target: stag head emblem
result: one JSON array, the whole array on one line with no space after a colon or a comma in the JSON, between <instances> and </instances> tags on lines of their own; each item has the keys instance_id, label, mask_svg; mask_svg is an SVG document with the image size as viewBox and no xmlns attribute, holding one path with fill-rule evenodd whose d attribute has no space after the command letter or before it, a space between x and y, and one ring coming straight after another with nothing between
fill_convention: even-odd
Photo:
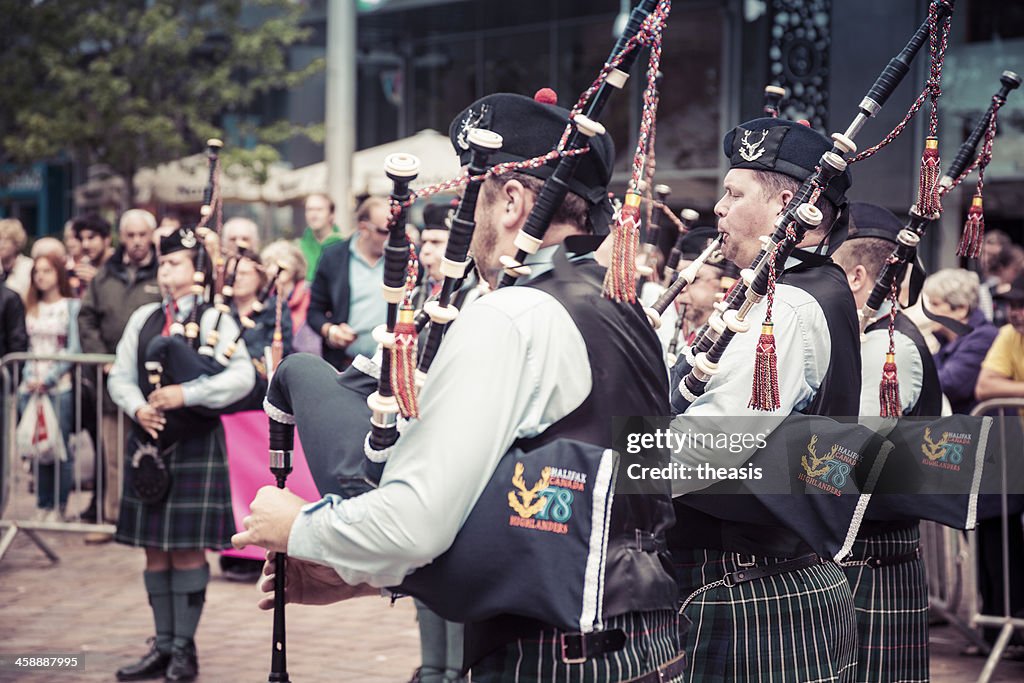
<instances>
[{"instance_id":1,"label":"stag head emblem","mask_svg":"<svg viewBox=\"0 0 1024 683\"><path fill-rule=\"evenodd\" d=\"M546 502L543 498L537 498L539 493L548 487L550 478L550 467L545 467L541 472L541 477L532 487L528 488L523 479L524 467L522 463L516 463L512 483L517 491L508 491L508 500L510 507L514 510L523 518L530 518L542 510Z\"/></svg>"},{"instance_id":2,"label":"stag head emblem","mask_svg":"<svg viewBox=\"0 0 1024 683\"><path fill-rule=\"evenodd\" d=\"M752 162L760 158L766 151L762 145L770 130L762 129L760 139L755 142L751 142L750 138L752 131L744 131L743 137L740 143L739 155L748 162Z\"/></svg>"},{"instance_id":3,"label":"stag head emblem","mask_svg":"<svg viewBox=\"0 0 1024 683\"><path fill-rule=\"evenodd\" d=\"M944 434L938 442L934 442L931 437L930 428L926 428L924 435L924 442L921 447L923 453L931 462L940 459L945 453L945 445L948 441L948 434Z\"/></svg>"},{"instance_id":4,"label":"stag head emblem","mask_svg":"<svg viewBox=\"0 0 1024 683\"><path fill-rule=\"evenodd\" d=\"M477 112L471 108L460 123L459 130L456 137L456 141L459 147L463 150L469 150L468 134L471 129L481 127L485 117L490 112L490 106L484 103Z\"/></svg>"},{"instance_id":5,"label":"stag head emblem","mask_svg":"<svg viewBox=\"0 0 1024 683\"><path fill-rule=\"evenodd\" d=\"M805 472L809 477L816 478L825 474L830 470L827 464L835 455L839 449L839 445L834 445L829 453L820 457L816 453L817 435L813 435L807 447L807 453L802 456L801 463Z\"/></svg>"}]
</instances>

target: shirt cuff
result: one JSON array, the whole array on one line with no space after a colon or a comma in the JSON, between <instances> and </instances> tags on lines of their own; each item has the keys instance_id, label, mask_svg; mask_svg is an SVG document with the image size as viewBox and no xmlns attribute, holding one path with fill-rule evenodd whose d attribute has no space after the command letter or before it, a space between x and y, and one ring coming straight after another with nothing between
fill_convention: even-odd
<instances>
[{"instance_id":1,"label":"shirt cuff","mask_svg":"<svg viewBox=\"0 0 1024 683\"><path fill-rule=\"evenodd\" d=\"M195 387L188 386L188 384L181 384L180 386L182 390L184 406L191 407L197 405L200 399Z\"/></svg>"},{"instance_id":2,"label":"shirt cuff","mask_svg":"<svg viewBox=\"0 0 1024 683\"><path fill-rule=\"evenodd\" d=\"M128 400L125 404L120 406L130 418L134 419L139 409L147 404L147 401L143 399L139 400Z\"/></svg>"},{"instance_id":3,"label":"shirt cuff","mask_svg":"<svg viewBox=\"0 0 1024 683\"><path fill-rule=\"evenodd\" d=\"M328 494L320 500L304 505L293 523L289 536L287 550L289 556L331 567L347 583L354 585L365 583L375 587L395 586L401 583L405 575L394 576L389 573L375 573L376 568L367 567L357 568L350 566L352 557L347 557L348 542L339 531L339 525L350 525L359 522L361 511L350 509L354 499L345 499L335 494Z\"/></svg>"}]
</instances>

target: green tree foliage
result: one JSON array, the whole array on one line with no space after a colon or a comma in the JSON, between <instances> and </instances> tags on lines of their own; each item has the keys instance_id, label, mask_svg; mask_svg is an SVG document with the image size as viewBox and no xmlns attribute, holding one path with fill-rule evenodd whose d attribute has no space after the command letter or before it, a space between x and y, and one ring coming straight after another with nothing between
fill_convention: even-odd
<instances>
[{"instance_id":1,"label":"green tree foliage","mask_svg":"<svg viewBox=\"0 0 1024 683\"><path fill-rule=\"evenodd\" d=\"M324 67L322 59L296 70L288 64L287 47L305 40L310 32L299 23L305 4L294 0L0 0L0 13L7 25L0 49L0 162L29 162L69 153L80 164L105 163L129 179L136 169L204 150L206 138L222 136L221 122L228 113L244 117L259 105L261 96L292 87ZM265 125L240 131L258 142L251 150L229 149L229 161L247 162L258 172L277 157L272 146L298 134L322 140L322 127L301 127L282 121L264 121Z\"/></svg>"}]
</instances>

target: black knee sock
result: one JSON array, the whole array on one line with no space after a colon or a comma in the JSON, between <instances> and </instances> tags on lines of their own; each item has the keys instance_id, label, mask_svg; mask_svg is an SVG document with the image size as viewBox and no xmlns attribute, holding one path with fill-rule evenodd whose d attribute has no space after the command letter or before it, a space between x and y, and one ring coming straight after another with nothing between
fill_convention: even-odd
<instances>
[{"instance_id":1,"label":"black knee sock","mask_svg":"<svg viewBox=\"0 0 1024 683\"><path fill-rule=\"evenodd\" d=\"M174 636L174 611L172 599L171 580L171 570L162 571L144 571L144 582L153 614L156 632L156 648L163 653L170 653Z\"/></svg>"},{"instance_id":2,"label":"black knee sock","mask_svg":"<svg viewBox=\"0 0 1024 683\"><path fill-rule=\"evenodd\" d=\"M202 611L205 598L205 592L210 574L208 564L199 568L186 570L174 569L171 576L171 589L173 594L174 622L173 645L177 648L184 647L193 641Z\"/></svg>"}]
</instances>

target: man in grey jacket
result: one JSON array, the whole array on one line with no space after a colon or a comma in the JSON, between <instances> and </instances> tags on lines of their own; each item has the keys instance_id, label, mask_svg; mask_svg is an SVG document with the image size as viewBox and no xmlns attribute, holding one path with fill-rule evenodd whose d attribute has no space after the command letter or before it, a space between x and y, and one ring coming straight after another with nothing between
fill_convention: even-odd
<instances>
[{"instance_id":1,"label":"man in grey jacket","mask_svg":"<svg viewBox=\"0 0 1024 683\"><path fill-rule=\"evenodd\" d=\"M122 215L119 224L119 246L90 283L83 296L79 320L80 335L83 353L113 354L132 312L142 305L162 300L156 280L157 266L153 244L153 233L156 227L155 217L146 210L132 209ZM120 469L117 408L104 395L102 435L103 445L103 522L116 523L120 500ZM101 542L110 540L109 534L91 534L85 539L89 542ZM95 510L95 496L89 510Z\"/></svg>"}]
</instances>

